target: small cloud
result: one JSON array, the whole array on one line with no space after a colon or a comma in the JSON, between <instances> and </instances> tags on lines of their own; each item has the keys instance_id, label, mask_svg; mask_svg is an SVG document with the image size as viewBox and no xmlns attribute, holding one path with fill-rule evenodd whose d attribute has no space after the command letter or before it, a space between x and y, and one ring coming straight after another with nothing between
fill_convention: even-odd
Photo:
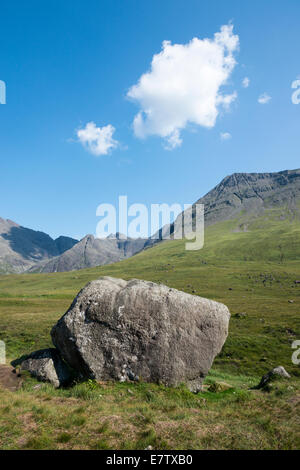
<instances>
[{"instance_id":1,"label":"small cloud","mask_svg":"<svg viewBox=\"0 0 300 470\"><path fill-rule=\"evenodd\" d=\"M248 88L250 84L250 79L247 77L245 77L242 82L242 86L245 88Z\"/></svg>"},{"instance_id":2,"label":"small cloud","mask_svg":"<svg viewBox=\"0 0 300 470\"><path fill-rule=\"evenodd\" d=\"M272 98L271 97L271 96L266 93L264 93L260 95L258 99L258 103L263 104L268 104Z\"/></svg>"},{"instance_id":3,"label":"small cloud","mask_svg":"<svg viewBox=\"0 0 300 470\"><path fill-rule=\"evenodd\" d=\"M181 131L191 124L207 128L214 127L222 107L228 109L237 96L235 92L223 93L223 86L227 84L236 64L235 54L239 48L239 37L233 33L233 24L222 26L220 31L216 33L213 38L209 39L194 38L186 44L173 44L169 41L163 41L161 52L153 56L150 70L142 75L136 84L129 89L127 96L138 104L140 108L133 121L133 126L136 137L143 138L152 135L158 135L164 139L166 149L171 150L182 145Z\"/></svg>"},{"instance_id":4,"label":"small cloud","mask_svg":"<svg viewBox=\"0 0 300 470\"><path fill-rule=\"evenodd\" d=\"M163 147L167 150L172 150L176 148L177 147L181 146L182 142L182 139L180 138L180 134L179 130L175 129L174 132L167 137L166 138L166 143Z\"/></svg>"},{"instance_id":5,"label":"small cloud","mask_svg":"<svg viewBox=\"0 0 300 470\"><path fill-rule=\"evenodd\" d=\"M223 132L225 133L221 133L220 136L221 140L229 140L233 137L232 136L229 132Z\"/></svg>"},{"instance_id":6,"label":"small cloud","mask_svg":"<svg viewBox=\"0 0 300 470\"><path fill-rule=\"evenodd\" d=\"M112 137L116 129L110 124L102 127L97 127L95 123L91 121L87 123L85 127L76 131L77 136L82 145L91 153L97 156L103 155L107 155L110 151L118 147L119 143Z\"/></svg>"}]
</instances>

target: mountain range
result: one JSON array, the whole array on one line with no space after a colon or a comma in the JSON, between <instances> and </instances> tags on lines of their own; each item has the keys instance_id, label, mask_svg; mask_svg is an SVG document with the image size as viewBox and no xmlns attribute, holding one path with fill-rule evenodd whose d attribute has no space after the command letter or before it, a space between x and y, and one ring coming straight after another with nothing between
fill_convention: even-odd
<instances>
[{"instance_id":1,"label":"mountain range","mask_svg":"<svg viewBox=\"0 0 300 470\"><path fill-rule=\"evenodd\" d=\"M104 239L98 239L91 235L86 236L72 247L68 250L64 251L61 255L34 265L28 272L58 272L69 271L92 267L100 265L110 264L124 259L134 255L142 250L148 240L126 238L117 232L115 237L110 236Z\"/></svg>"},{"instance_id":2,"label":"mountain range","mask_svg":"<svg viewBox=\"0 0 300 470\"><path fill-rule=\"evenodd\" d=\"M79 241L69 237L61 236L54 241L49 235L23 227L9 220L0 219L0 273L43 272L57 272L74 270L113 263L132 256L162 240L162 234L169 230L173 235L177 223L163 227L159 232L159 239L136 239L126 238L120 234L102 239L96 239L92 235L88 235ZM226 177L214 188L196 202L204 205L205 225L211 225L228 220L236 220L236 225L232 230L247 230L250 222L262 216L271 209L280 209L280 220L285 221L300 217L300 169L269 173L236 173ZM195 209L192 216L195 218Z\"/></svg>"},{"instance_id":3,"label":"mountain range","mask_svg":"<svg viewBox=\"0 0 300 470\"><path fill-rule=\"evenodd\" d=\"M12 221L0 218L0 273L20 273L26 271L38 263L43 260L48 260L54 257L60 256L64 252L72 248L79 241L72 238L61 236L54 240L48 235L40 231L33 230L23 227Z\"/></svg>"}]
</instances>

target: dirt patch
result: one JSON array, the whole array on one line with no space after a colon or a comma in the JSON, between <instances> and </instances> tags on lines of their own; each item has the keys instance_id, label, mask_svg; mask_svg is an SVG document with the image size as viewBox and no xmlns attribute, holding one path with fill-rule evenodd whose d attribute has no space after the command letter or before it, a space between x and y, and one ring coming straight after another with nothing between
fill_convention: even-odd
<instances>
[{"instance_id":1,"label":"dirt patch","mask_svg":"<svg viewBox=\"0 0 300 470\"><path fill-rule=\"evenodd\" d=\"M11 391L15 391L19 389L22 383L22 379L21 377L13 367L5 365L0 365L0 387L7 389Z\"/></svg>"},{"instance_id":2,"label":"dirt patch","mask_svg":"<svg viewBox=\"0 0 300 470\"><path fill-rule=\"evenodd\" d=\"M20 421L21 421L25 432L29 432L37 429L37 424L34 420L33 415L31 412L27 412L19 417Z\"/></svg>"},{"instance_id":3,"label":"dirt patch","mask_svg":"<svg viewBox=\"0 0 300 470\"><path fill-rule=\"evenodd\" d=\"M296 394L296 395L289 399L289 403L294 407L299 406L300 402L300 394Z\"/></svg>"}]
</instances>

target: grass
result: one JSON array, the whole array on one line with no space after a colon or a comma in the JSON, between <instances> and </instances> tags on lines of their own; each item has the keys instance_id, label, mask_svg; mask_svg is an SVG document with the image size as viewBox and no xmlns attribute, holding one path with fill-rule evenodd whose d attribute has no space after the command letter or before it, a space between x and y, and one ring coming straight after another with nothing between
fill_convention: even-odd
<instances>
[{"instance_id":1,"label":"grass","mask_svg":"<svg viewBox=\"0 0 300 470\"><path fill-rule=\"evenodd\" d=\"M27 379L22 390L15 393L0 390L0 447L4 449L14 448L121 449L145 448L149 445L156 449L209 449L246 449L290 449L299 447L299 367L291 363L291 343L300 337L300 286L294 282L300 279L300 224L297 219L286 217L283 221L280 211L271 210L262 218L247 222L247 231L238 231L244 220L221 223L207 228L204 248L199 251L186 251L184 241L165 242L122 262L107 266L66 273L0 276L0 339L6 341L8 360L51 345L50 329L66 310L77 292L90 280L106 275L128 279L136 277L164 283L192 294L210 298L225 303L232 313L229 336L221 353L216 359L206 381L207 385L221 381L232 385L229 390L214 393L207 391L194 396L183 387L171 389L151 384L113 384L101 385L89 382L64 390L56 390L45 384L38 390L33 390L35 380ZM289 382L276 385L269 393L250 390L265 372L278 365L283 365L292 376Z\"/></svg>"},{"instance_id":2,"label":"grass","mask_svg":"<svg viewBox=\"0 0 300 470\"><path fill-rule=\"evenodd\" d=\"M150 445L155 449L245 449L249 448L262 449L293 449L299 447L299 417L296 412L299 405L295 401L295 391L298 385L295 379L287 384L279 383L279 388L269 393L248 389L249 384L255 384L258 379L240 376L239 378L215 372L207 377L208 382L225 377L228 382L235 383L233 388L220 393L204 392L195 395L183 387L169 388L153 384L122 384L116 383L99 384L91 389L87 382L65 390L56 390L44 383L41 388L33 392L34 380L28 378L23 389L13 393L0 389L0 449L144 449Z\"/></svg>"}]
</instances>

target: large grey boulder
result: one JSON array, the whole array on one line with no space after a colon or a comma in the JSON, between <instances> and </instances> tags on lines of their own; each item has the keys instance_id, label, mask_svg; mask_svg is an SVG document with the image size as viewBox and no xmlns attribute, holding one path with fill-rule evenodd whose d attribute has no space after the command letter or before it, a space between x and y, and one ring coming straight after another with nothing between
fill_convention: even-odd
<instances>
[{"instance_id":1,"label":"large grey boulder","mask_svg":"<svg viewBox=\"0 0 300 470\"><path fill-rule=\"evenodd\" d=\"M95 378L99 380L116 380L121 381L141 379L148 382L162 383L166 385L177 385L184 382L194 391L199 391L204 377L208 372L216 355L220 352L227 336L230 313L226 306L220 303L188 294L162 285L140 280L127 281L108 277L104 277L87 284L79 293L66 313L53 328L51 333L53 342L67 363L84 377Z\"/></svg>"},{"instance_id":2,"label":"large grey boulder","mask_svg":"<svg viewBox=\"0 0 300 470\"><path fill-rule=\"evenodd\" d=\"M51 383L57 388L68 383L71 377L70 371L66 364L62 360L58 351L53 348L36 351L30 354L25 360L21 362L21 370L26 370L30 372L33 376L42 381Z\"/></svg>"}]
</instances>

